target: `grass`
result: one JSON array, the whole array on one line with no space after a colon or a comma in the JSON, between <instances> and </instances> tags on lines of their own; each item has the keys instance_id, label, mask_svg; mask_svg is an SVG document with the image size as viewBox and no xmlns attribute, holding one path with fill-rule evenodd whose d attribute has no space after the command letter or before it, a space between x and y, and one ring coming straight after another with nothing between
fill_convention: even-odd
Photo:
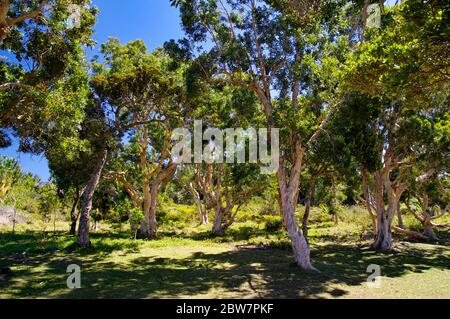
<instances>
[{"instance_id":1,"label":"grass","mask_svg":"<svg viewBox=\"0 0 450 319\"><path fill-rule=\"evenodd\" d=\"M267 298L448 298L450 294L450 253L447 240L439 244L410 243L396 239L397 252L393 254L380 254L363 248L358 236L363 226L344 220L337 226L317 214L310 231L310 237L313 263L320 273L305 272L292 265L292 257L287 235L282 231L266 232L263 224L257 221L238 222L230 228L224 238L210 238L206 227L199 227L192 223L182 228L175 222L162 222L160 239L152 241L133 241L128 231L120 232L106 229L92 235L93 248L79 249L74 244L74 238L65 234L62 230L45 234L30 227L14 235L4 231L0 235L0 268L11 267L15 275L11 278L0 280L0 298ZM79 264L82 270L82 289L71 289L66 288L67 267L71 264ZM367 267L371 264L381 265L381 288L367 288ZM439 233L444 239L448 238L447 233Z\"/></svg>"}]
</instances>

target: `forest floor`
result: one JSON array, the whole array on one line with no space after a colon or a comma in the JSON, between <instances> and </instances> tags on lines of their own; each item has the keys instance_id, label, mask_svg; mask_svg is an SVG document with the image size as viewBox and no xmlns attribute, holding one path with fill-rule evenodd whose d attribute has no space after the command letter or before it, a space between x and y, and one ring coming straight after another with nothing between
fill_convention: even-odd
<instances>
[{"instance_id":1,"label":"forest floor","mask_svg":"<svg viewBox=\"0 0 450 319\"><path fill-rule=\"evenodd\" d=\"M368 243L358 239L354 226L343 222L338 225L324 222L314 224L311 229L311 246L313 264L321 273L307 273L294 266L287 236L283 231L268 233L263 229L256 229L248 223L236 224L229 230L225 238L211 238L204 226L183 230L172 227L161 228L159 240L149 241L132 240L129 232L124 232L102 230L92 235L93 248L79 249L74 244L75 238L67 235L61 230L47 232L28 230L13 234L4 231L0 233L0 268L12 268L13 276L0 276L0 299L7 298L450 298L450 252L448 240L432 244L407 242L396 239L396 253L382 254L368 250L364 245ZM81 266L81 289L68 289L66 283L68 275L67 268L71 263ZM368 288L368 265L379 265L381 272L380 288ZM447 238L448 234L440 234Z\"/></svg>"}]
</instances>

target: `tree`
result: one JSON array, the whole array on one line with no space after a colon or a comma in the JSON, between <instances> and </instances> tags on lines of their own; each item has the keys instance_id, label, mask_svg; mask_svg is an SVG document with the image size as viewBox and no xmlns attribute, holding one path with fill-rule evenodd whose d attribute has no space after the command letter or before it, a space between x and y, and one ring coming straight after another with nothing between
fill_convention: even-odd
<instances>
[{"instance_id":1,"label":"tree","mask_svg":"<svg viewBox=\"0 0 450 319\"><path fill-rule=\"evenodd\" d=\"M31 1L31 3L23 5L19 8L18 2L14 0L12 4L10 0L6 0L1 2L0 9L0 44L7 37L10 32L10 28L16 26L22 22L32 19L37 19L44 14L44 9L49 1L47 0L35 1ZM14 10L14 16L9 16L10 10ZM30 11L26 9L32 8L33 9Z\"/></svg>"},{"instance_id":2,"label":"tree","mask_svg":"<svg viewBox=\"0 0 450 319\"><path fill-rule=\"evenodd\" d=\"M9 158L4 156L0 156L0 200L3 201L14 186L18 181L22 175L22 173L17 160Z\"/></svg>"},{"instance_id":3,"label":"tree","mask_svg":"<svg viewBox=\"0 0 450 319\"><path fill-rule=\"evenodd\" d=\"M92 206L92 199L98 184L106 162L109 151L113 150L122 141L126 134L137 129L143 136L141 145L142 161L147 153L148 141L145 137L147 124L168 121L167 114L160 112L164 105L175 110L180 106L172 99L178 91L178 82L166 72L171 60L162 51L158 51L153 54L148 54L145 44L141 41L136 41L123 45L116 39L111 38L108 42L102 45L102 52L104 56L104 64L95 62L93 66L94 76L91 81L94 97L95 111L98 115L98 147L96 163L84 192L82 202L82 209L78 234L78 244L82 246L89 246L89 216ZM150 188L146 183L151 172L147 169L143 171L145 187L145 203L149 207L156 207L150 201L156 201L155 188L148 193L146 188ZM144 214L148 222L146 227L150 233L151 216L149 209ZM167 154L163 153L162 159L168 158ZM159 169L164 168L165 163L161 162L162 166ZM158 188L161 180L158 176ZM173 165L170 166L173 171Z\"/></svg>"},{"instance_id":4,"label":"tree","mask_svg":"<svg viewBox=\"0 0 450 319\"><path fill-rule=\"evenodd\" d=\"M335 78L332 70L338 65L338 56L342 55L345 39L339 29L340 22L318 14L312 19L315 23L301 26L265 1L248 0L244 1L211 1L179 1L184 28L192 44L194 53L199 53L201 60L215 63L210 69L208 64L204 63L205 77L222 79L227 83L249 91L257 97L262 108L269 131L277 127L281 128L282 159L277 174L281 209L291 242L296 263L304 269L312 269L309 246L299 228L295 215L296 200L298 196L301 172L304 168L304 157L307 150L320 133L323 127L328 120L335 103L332 96ZM194 44L212 43L212 49L208 52Z\"/></svg>"},{"instance_id":5,"label":"tree","mask_svg":"<svg viewBox=\"0 0 450 319\"><path fill-rule=\"evenodd\" d=\"M266 178L258 172L258 167L250 164L239 164L233 165L222 163L216 163L212 164L194 164L194 182L196 187L202 195L205 203L206 210L210 208L214 210L214 219L211 232L215 236L223 236L227 228L232 225L241 209L248 201L251 197L256 195L263 190L266 183Z\"/></svg>"},{"instance_id":6,"label":"tree","mask_svg":"<svg viewBox=\"0 0 450 319\"><path fill-rule=\"evenodd\" d=\"M346 142L345 135L348 123L343 122L340 114L335 114L322 128L323 132L313 142L305 157L305 165L307 169L303 177L307 181L305 195L305 210L302 220L302 229L303 233L307 238L308 230L308 221L312 202L317 181L320 177L327 178L331 183L331 191L329 195L328 205L331 211L335 211L336 201L336 184L345 177L349 177L354 166L350 145ZM337 220L337 216L335 213L333 216Z\"/></svg>"},{"instance_id":7,"label":"tree","mask_svg":"<svg viewBox=\"0 0 450 319\"><path fill-rule=\"evenodd\" d=\"M55 116L67 113L67 105L60 106L56 103L51 104L53 94L62 89L57 83L83 66L82 60L84 56L83 46L93 44L91 35L97 9L88 7L90 0L77 1L76 4L81 8L78 27L71 27L67 23L70 13L67 8L74 3L70 0L27 1L5 0L0 4L0 40L0 49L6 53L6 59L0 61L0 145L7 146L12 142L5 129L11 128L22 138L27 140L21 146L22 150L27 150L30 139L39 137L41 130L37 130L36 126L42 126L41 115L51 113ZM44 123L48 124L45 120L49 117L44 117Z\"/></svg>"},{"instance_id":8,"label":"tree","mask_svg":"<svg viewBox=\"0 0 450 319\"><path fill-rule=\"evenodd\" d=\"M412 167L434 152L425 151L427 145L434 145L433 128L448 100L448 76L446 72L448 44L444 39L442 33L444 21L443 17L448 16L448 10L440 2L426 3L419 1L409 1L390 9L385 8L383 18L383 28L379 30L366 30L365 41L358 46L348 63L346 89L366 96L368 104L373 111L364 131L370 132L370 141L374 141L376 156L376 162L373 168L374 194L373 200L366 198L377 214L377 235L372 247L377 250L388 251L392 249L391 224L403 193L407 190ZM433 160L427 160L425 166L429 166L425 171L433 169L437 162Z\"/></svg>"},{"instance_id":9,"label":"tree","mask_svg":"<svg viewBox=\"0 0 450 319\"><path fill-rule=\"evenodd\" d=\"M173 121L169 124L168 119L155 125L148 124L139 127L136 135L129 145L125 145L123 152L119 158L122 163L118 163L115 170L110 172L110 175L118 181L125 189L134 203L136 208L142 210L144 218L141 222L141 227L137 237L144 238L157 238L157 224L156 215L158 195L165 188L167 184L174 176L177 166L172 160L170 152L171 136L171 130L177 121Z\"/></svg>"}]
</instances>

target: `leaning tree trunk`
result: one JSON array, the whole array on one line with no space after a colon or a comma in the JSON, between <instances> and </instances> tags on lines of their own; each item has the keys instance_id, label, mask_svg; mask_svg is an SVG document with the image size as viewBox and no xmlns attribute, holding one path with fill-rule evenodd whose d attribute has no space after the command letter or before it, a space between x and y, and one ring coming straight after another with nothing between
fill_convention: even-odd
<instances>
[{"instance_id":1,"label":"leaning tree trunk","mask_svg":"<svg viewBox=\"0 0 450 319\"><path fill-rule=\"evenodd\" d=\"M105 165L108 153L107 147L100 150L95 167L87 184L83 193L81 206L82 206L78 232L78 245L83 247L87 247L91 245L89 235L89 217L92 206L93 197L98 185L104 165Z\"/></svg>"},{"instance_id":2,"label":"leaning tree trunk","mask_svg":"<svg viewBox=\"0 0 450 319\"><path fill-rule=\"evenodd\" d=\"M297 220L295 216L295 205L291 202L287 201L283 201L283 218L285 221L287 229L291 242L295 261L297 265L306 270L314 270L310 260L310 249L306 239L302 234L299 229Z\"/></svg>"},{"instance_id":3,"label":"leaning tree trunk","mask_svg":"<svg viewBox=\"0 0 450 319\"><path fill-rule=\"evenodd\" d=\"M286 227L291 243L293 251L295 263L303 269L308 270L315 270L311 263L310 256L310 249L307 240L298 227L298 222L295 215L295 207L296 205L295 200L298 194L300 181L300 176L303 158L302 149L297 146L296 149L296 160L290 176L289 183L286 183L286 178L284 169L281 167L278 169L277 176L282 207L280 207Z\"/></svg>"},{"instance_id":4,"label":"leaning tree trunk","mask_svg":"<svg viewBox=\"0 0 450 319\"><path fill-rule=\"evenodd\" d=\"M203 206L200 196L200 195L194 187L192 183L189 183L187 186L188 190L191 194L197 207L198 212L200 219L202 225L206 225L209 223L208 216L208 209L206 204L204 209Z\"/></svg>"}]
</instances>

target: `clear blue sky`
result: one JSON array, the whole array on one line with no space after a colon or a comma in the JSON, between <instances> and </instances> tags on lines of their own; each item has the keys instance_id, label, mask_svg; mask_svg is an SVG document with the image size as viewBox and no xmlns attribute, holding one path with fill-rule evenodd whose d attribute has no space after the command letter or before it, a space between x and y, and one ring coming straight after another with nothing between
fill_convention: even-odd
<instances>
[{"instance_id":1,"label":"clear blue sky","mask_svg":"<svg viewBox=\"0 0 450 319\"><path fill-rule=\"evenodd\" d=\"M104 42L111 36L119 38L122 42L126 42L138 39L144 40L150 50L162 45L166 40L183 38L183 34L180 25L179 13L177 9L170 7L169 0L129 0L125 1L111 0L93 0L93 4L98 7L100 11L95 29L94 38L98 44L94 50L89 52L89 57L99 51L100 44ZM37 175L46 181L50 176L46 159L39 156L34 156L17 152L18 145L17 140L11 147L6 149L0 149L0 154L18 159L23 170Z\"/></svg>"}]
</instances>

